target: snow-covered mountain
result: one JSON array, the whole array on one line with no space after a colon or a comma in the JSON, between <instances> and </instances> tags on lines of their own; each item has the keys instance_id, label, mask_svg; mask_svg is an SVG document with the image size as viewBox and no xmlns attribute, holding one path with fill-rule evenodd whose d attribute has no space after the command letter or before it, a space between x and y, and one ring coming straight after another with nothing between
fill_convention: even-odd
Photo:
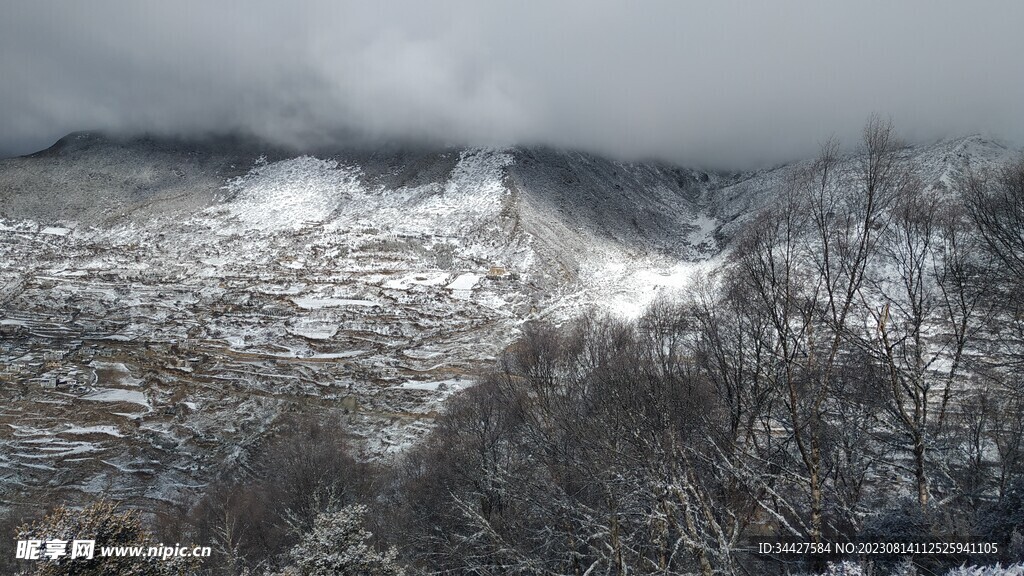
<instances>
[{"instance_id":1,"label":"snow-covered mountain","mask_svg":"<svg viewBox=\"0 0 1024 576\"><path fill-rule=\"evenodd\" d=\"M719 174L655 163L623 163L582 153L536 148L449 150L402 148L323 150L301 156L236 139L189 142L153 139L120 140L76 133L37 155L0 161L0 376L4 406L0 410L0 497L23 500L41 489L166 500L201 484L226 467L244 466L247 452L282 412L340 410L365 457L387 457L423 433L449 393L469 384L529 319L564 319L594 308L635 316L660 293L673 291L718 265L730 242L759 209L771 204L805 162L751 173ZM1003 161L1012 151L978 136L907 149L924 183L946 188L968 161L983 168Z\"/></svg>"}]
</instances>

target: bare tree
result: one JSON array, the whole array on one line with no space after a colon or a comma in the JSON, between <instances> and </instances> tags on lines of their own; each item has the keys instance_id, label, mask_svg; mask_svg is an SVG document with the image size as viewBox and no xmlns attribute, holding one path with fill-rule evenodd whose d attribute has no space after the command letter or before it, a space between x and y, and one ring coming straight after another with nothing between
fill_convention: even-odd
<instances>
[{"instance_id":1,"label":"bare tree","mask_svg":"<svg viewBox=\"0 0 1024 576\"><path fill-rule=\"evenodd\" d=\"M1024 275L1024 156L999 169L992 173L980 173L970 170L959 185L965 197L969 212L991 252L1003 266L1002 275L1013 283L1016 290L1020 290Z\"/></svg>"}]
</instances>

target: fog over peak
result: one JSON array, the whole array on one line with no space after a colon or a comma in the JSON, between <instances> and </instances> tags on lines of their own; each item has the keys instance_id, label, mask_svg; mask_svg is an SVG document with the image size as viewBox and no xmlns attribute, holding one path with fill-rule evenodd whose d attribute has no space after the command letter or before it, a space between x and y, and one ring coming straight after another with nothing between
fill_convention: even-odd
<instances>
[{"instance_id":1,"label":"fog over peak","mask_svg":"<svg viewBox=\"0 0 1024 576\"><path fill-rule=\"evenodd\" d=\"M913 142L980 132L1020 145L1024 140L1024 34L1024 3L1009 0L976 3L920 0L901 2L714 2L571 0L553 3L436 2L256 1L244 2L122 2L100 1L4 2L0 24L0 156L28 153L46 146L70 131L148 132L185 136L239 131L293 146L318 146L339 139L425 140L470 145L542 144L579 148L627 158L660 158L691 165L744 169L811 155L821 140L833 135L852 145L869 114L890 115L902 134Z\"/></svg>"}]
</instances>

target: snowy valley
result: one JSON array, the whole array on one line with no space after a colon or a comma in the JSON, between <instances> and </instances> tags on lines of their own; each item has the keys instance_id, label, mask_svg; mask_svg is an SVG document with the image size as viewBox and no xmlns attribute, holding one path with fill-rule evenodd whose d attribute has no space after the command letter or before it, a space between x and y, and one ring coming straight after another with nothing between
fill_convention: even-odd
<instances>
[{"instance_id":1,"label":"snowy valley","mask_svg":"<svg viewBox=\"0 0 1024 576\"><path fill-rule=\"evenodd\" d=\"M275 420L289 412L341 411L361 459L389 459L422 436L452 393L470 385L529 320L563 321L589 311L636 317L660 295L669 295L719 267L733 240L760 209L773 203L806 162L750 173L722 174L653 163L622 163L582 153L545 149L347 150L298 155L237 141L196 143L154 139L119 140L76 133L37 155L0 161L0 432L0 498L19 503L97 493L134 502L172 502L224 472L247 465L248 449L273 431ZM940 191L968 165L985 168L1006 160L1010 149L973 136L905 150L928 186Z\"/></svg>"}]
</instances>

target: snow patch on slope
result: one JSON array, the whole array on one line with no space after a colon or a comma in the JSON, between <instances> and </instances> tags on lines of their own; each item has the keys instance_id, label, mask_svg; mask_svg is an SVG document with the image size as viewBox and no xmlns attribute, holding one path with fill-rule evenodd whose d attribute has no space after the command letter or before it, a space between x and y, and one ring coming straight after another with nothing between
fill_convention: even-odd
<instances>
[{"instance_id":1,"label":"snow patch on slope","mask_svg":"<svg viewBox=\"0 0 1024 576\"><path fill-rule=\"evenodd\" d=\"M238 195L226 205L226 211L237 219L248 229L272 230L297 229L307 223L327 221L343 201L359 189L358 179L360 172L357 168L342 166L336 161L319 159L308 156L295 158L267 164L263 159L246 175L230 181L225 188Z\"/></svg>"}]
</instances>

